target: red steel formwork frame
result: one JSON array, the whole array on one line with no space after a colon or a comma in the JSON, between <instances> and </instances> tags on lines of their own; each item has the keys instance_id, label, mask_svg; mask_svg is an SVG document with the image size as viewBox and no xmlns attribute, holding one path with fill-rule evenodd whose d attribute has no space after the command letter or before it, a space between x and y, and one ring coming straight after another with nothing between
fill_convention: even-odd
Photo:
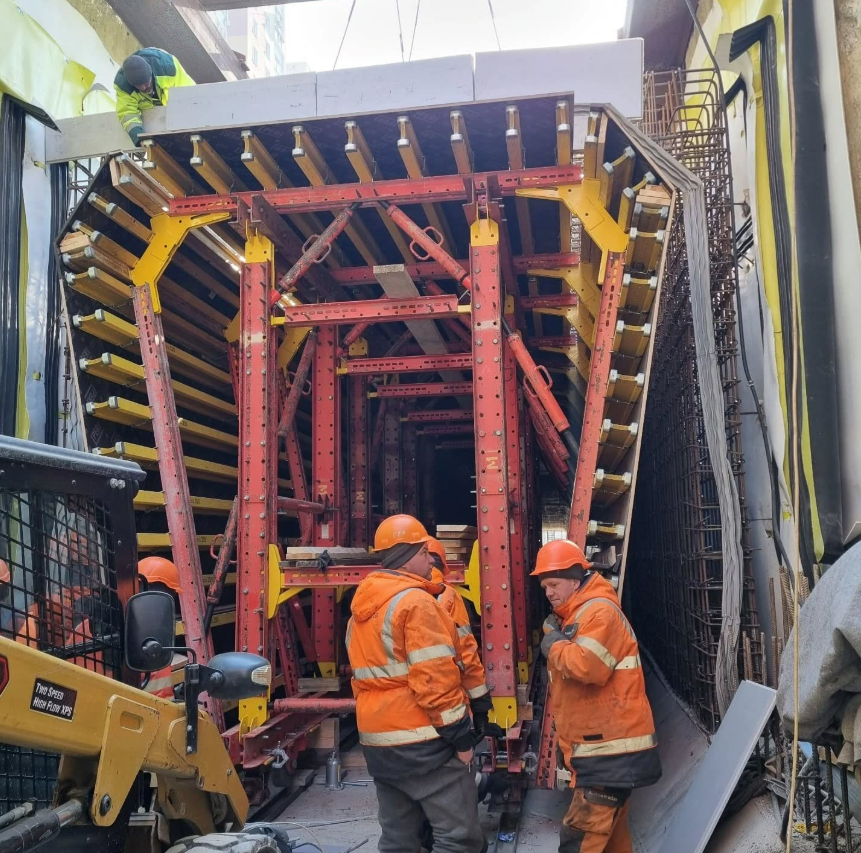
<instances>
[{"instance_id":1,"label":"red steel formwork frame","mask_svg":"<svg viewBox=\"0 0 861 853\"><path fill-rule=\"evenodd\" d=\"M370 514L371 502L369 409L368 402L368 380L365 375L349 376L350 416L350 542L354 547L367 547L370 540Z\"/></svg>"},{"instance_id":2,"label":"red steel formwork frame","mask_svg":"<svg viewBox=\"0 0 861 853\"><path fill-rule=\"evenodd\" d=\"M315 427L312 432L312 499L329 507L329 512L315 516L313 545L320 547L333 547L343 544L343 505L344 499L341 468L342 448L341 407L341 384L338 372L338 337L336 325L320 326L312 373L312 410ZM334 591L314 590L312 628L315 657L323 675L334 676L337 670L340 619Z\"/></svg>"},{"instance_id":3,"label":"red steel formwork frame","mask_svg":"<svg viewBox=\"0 0 861 853\"><path fill-rule=\"evenodd\" d=\"M499 241L499 225L491 219L479 218L471 226L470 268L472 288L473 396L476 454L476 489L479 573L481 587L483 659L498 721L507 726L516 724L516 635L513 597L511 585L512 567L510 532L509 479L511 467L519 465L519 457L510 461L506 439L506 392L502 322L505 298L502 286Z\"/></svg>"}]
</instances>

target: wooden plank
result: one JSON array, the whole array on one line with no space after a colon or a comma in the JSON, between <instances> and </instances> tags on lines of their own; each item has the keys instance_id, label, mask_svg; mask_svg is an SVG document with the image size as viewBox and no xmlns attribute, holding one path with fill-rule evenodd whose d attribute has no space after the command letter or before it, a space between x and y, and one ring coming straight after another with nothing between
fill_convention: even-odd
<instances>
[{"instance_id":1,"label":"wooden plank","mask_svg":"<svg viewBox=\"0 0 861 853\"><path fill-rule=\"evenodd\" d=\"M349 678L345 676L336 676L334 677L307 677L298 679L298 692L303 693L317 693L321 692L328 693L339 692L345 688L349 682Z\"/></svg>"}]
</instances>

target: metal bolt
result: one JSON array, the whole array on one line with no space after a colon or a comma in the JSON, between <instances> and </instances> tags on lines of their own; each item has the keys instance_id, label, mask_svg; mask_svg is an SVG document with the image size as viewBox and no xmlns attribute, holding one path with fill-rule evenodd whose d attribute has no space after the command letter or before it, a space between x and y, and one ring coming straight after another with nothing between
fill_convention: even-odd
<instances>
[{"instance_id":1,"label":"metal bolt","mask_svg":"<svg viewBox=\"0 0 861 853\"><path fill-rule=\"evenodd\" d=\"M482 526L482 532L488 532L489 528L485 525L486 526Z\"/></svg>"},{"instance_id":2,"label":"metal bolt","mask_svg":"<svg viewBox=\"0 0 861 853\"><path fill-rule=\"evenodd\" d=\"M229 777L232 776L233 772L232 768L228 768L227 772L227 776Z\"/></svg>"},{"instance_id":3,"label":"metal bolt","mask_svg":"<svg viewBox=\"0 0 861 853\"><path fill-rule=\"evenodd\" d=\"M506 583L502 583L502 589L505 590L509 587L508 586Z\"/></svg>"},{"instance_id":4,"label":"metal bolt","mask_svg":"<svg viewBox=\"0 0 861 853\"><path fill-rule=\"evenodd\" d=\"M262 645L258 645L257 649L259 653L262 653L263 649L263 647Z\"/></svg>"},{"instance_id":5,"label":"metal bolt","mask_svg":"<svg viewBox=\"0 0 861 853\"><path fill-rule=\"evenodd\" d=\"M475 309L479 309L481 308L481 304L479 303L475 303Z\"/></svg>"},{"instance_id":6,"label":"metal bolt","mask_svg":"<svg viewBox=\"0 0 861 853\"><path fill-rule=\"evenodd\" d=\"M243 590L243 594L248 594L249 590L248 588L244 588Z\"/></svg>"},{"instance_id":7,"label":"metal bolt","mask_svg":"<svg viewBox=\"0 0 861 853\"><path fill-rule=\"evenodd\" d=\"M191 747L190 745L186 747L186 752L187 754L191 754L193 751L192 745Z\"/></svg>"},{"instance_id":8,"label":"metal bolt","mask_svg":"<svg viewBox=\"0 0 861 853\"><path fill-rule=\"evenodd\" d=\"M492 670L494 669L494 665L493 663L489 663L486 668L488 670Z\"/></svg>"},{"instance_id":9,"label":"metal bolt","mask_svg":"<svg viewBox=\"0 0 861 853\"><path fill-rule=\"evenodd\" d=\"M484 505L481 509L482 513L486 513L488 512L488 508L485 506Z\"/></svg>"},{"instance_id":10,"label":"metal bolt","mask_svg":"<svg viewBox=\"0 0 861 853\"><path fill-rule=\"evenodd\" d=\"M101 815L104 816L111 810L112 806L112 802L111 797L106 793L102 798L100 802L99 809Z\"/></svg>"},{"instance_id":11,"label":"metal bolt","mask_svg":"<svg viewBox=\"0 0 861 853\"><path fill-rule=\"evenodd\" d=\"M489 642L486 646L487 650L491 650L493 649L493 645L490 643Z\"/></svg>"},{"instance_id":12,"label":"metal bolt","mask_svg":"<svg viewBox=\"0 0 861 853\"><path fill-rule=\"evenodd\" d=\"M250 514L247 513L243 515L245 520L249 520L250 518Z\"/></svg>"},{"instance_id":13,"label":"metal bolt","mask_svg":"<svg viewBox=\"0 0 861 853\"><path fill-rule=\"evenodd\" d=\"M188 724L186 728L187 728L187 731L191 732L193 728L194 727L190 724Z\"/></svg>"}]
</instances>

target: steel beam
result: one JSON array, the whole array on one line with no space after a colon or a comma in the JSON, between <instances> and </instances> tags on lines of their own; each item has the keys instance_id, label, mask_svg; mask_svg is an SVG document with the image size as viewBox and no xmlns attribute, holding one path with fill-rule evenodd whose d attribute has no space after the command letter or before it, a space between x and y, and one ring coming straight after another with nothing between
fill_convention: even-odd
<instances>
[{"instance_id":1,"label":"steel beam","mask_svg":"<svg viewBox=\"0 0 861 853\"><path fill-rule=\"evenodd\" d=\"M473 382L456 382L444 383L402 384L380 385L376 392L372 392L370 396L393 398L444 397L471 394L473 390Z\"/></svg>"},{"instance_id":2,"label":"steel beam","mask_svg":"<svg viewBox=\"0 0 861 853\"><path fill-rule=\"evenodd\" d=\"M468 421L473 421L473 410L468 410L455 409L453 410L435 410L410 412L405 416L405 420L409 422L434 423L465 420Z\"/></svg>"},{"instance_id":3,"label":"steel beam","mask_svg":"<svg viewBox=\"0 0 861 853\"><path fill-rule=\"evenodd\" d=\"M439 297L417 297L401 299L380 298L373 300L357 300L352 302L289 306L284 308L284 317L272 317L272 325L331 327L369 321L379 323L413 321L419 319L431 320L457 317L461 310L456 296Z\"/></svg>"},{"instance_id":4,"label":"steel beam","mask_svg":"<svg viewBox=\"0 0 861 853\"><path fill-rule=\"evenodd\" d=\"M324 326L320 328L313 366L312 381L312 412L313 418L312 441L312 499L330 506L330 512L314 517L314 532L312 544L318 547L333 547L343 545L341 464L342 454L340 379L337 373L337 330L332 326ZM334 591L315 590L313 594L313 608L312 631L316 660L323 676L333 676L337 673L339 622Z\"/></svg>"},{"instance_id":5,"label":"steel beam","mask_svg":"<svg viewBox=\"0 0 861 853\"><path fill-rule=\"evenodd\" d=\"M508 426L505 405L504 337L502 329L502 309L505 301L501 281L498 222L480 217L471 226L470 254L473 295L473 364L476 450L476 482L483 658L493 699L496 721L506 729L517 722L516 689L517 671L515 618L511 585L512 569L510 533L509 478L511 471L505 434Z\"/></svg>"},{"instance_id":6,"label":"steel beam","mask_svg":"<svg viewBox=\"0 0 861 853\"><path fill-rule=\"evenodd\" d=\"M289 214L326 211L356 202L363 207L376 205L383 201L406 204L453 201L467 201L470 195L460 175L448 176L434 176L417 179L398 179L368 183L336 184L227 195L198 196L169 199L169 212L173 216L212 212L235 213L238 199L250 205L252 196L262 194L278 213ZM582 167L574 165L569 166L526 169L519 171L506 170L475 174L472 186L477 193L487 189L488 180L497 182L498 189L503 196L512 196L519 190L552 189L563 184L578 184L582 178Z\"/></svg>"},{"instance_id":7,"label":"steel beam","mask_svg":"<svg viewBox=\"0 0 861 853\"><path fill-rule=\"evenodd\" d=\"M401 432L400 403L393 401L388 403L385 413L383 441L383 499L384 515L389 516L402 512L404 491L402 487L401 466Z\"/></svg>"},{"instance_id":8,"label":"steel beam","mask_svg":"<svg viewBox=\"0 0 861 853\"><path fill-rule=\"evenodd\" d=\"M456 354L422 355L385 358L358 358L345 360L342 370L349 375L380 375L394 373L427 372L445 370L459 370L472 369L472 353L458 353Z\"/></svg>"},{"instance_id":9,"label":"steel beam","mask_svg":"<svg viewBox=\"0 0 861 853\"><path fill-rule=\"evenodd\" d=\"M349 545L353 547L367 547L370 539L371 480L369 466L370 444L370 431L369 408L367 392L368 380L365 376L359 375L349 378L350 414L350 528Z\"/></svg>"},{"instance_id":10,"label":"steel beam","mask_svg":"<svg viewBox=\"0 0 861 853\"><path fill-rule=\"evenodd\" d=\"M275 367L276 337L270 325L268 297L274 283L274 248L271 241L255 232L247 239L240 279L240 328L237 371L239 378L240 393L237 400L240 418L239 467L239 490L240 502L237 550L236 650L269 656L268 587L268 550L277 540L277 452L278 386ZM240 701L239 716L241 735L256 728L267 719L265 698Z\"/></svg>"}]
</instances>

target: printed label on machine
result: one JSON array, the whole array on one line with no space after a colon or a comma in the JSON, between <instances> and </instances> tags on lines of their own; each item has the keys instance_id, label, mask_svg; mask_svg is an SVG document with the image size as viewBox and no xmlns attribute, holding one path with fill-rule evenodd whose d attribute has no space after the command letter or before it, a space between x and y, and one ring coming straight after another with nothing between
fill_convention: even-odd
<instances>
[{"instance_id":1,"label":"printed label on machine","mask_svg":"<svg viewBox=\"0 0 861 853\"><path fill-rule=\"evenodd\" d=\"M69 720L73 719L77 695L77 691L36 677L30 706L31 710L39 712L62 719Z\"/></svg>"}]
</instances>

